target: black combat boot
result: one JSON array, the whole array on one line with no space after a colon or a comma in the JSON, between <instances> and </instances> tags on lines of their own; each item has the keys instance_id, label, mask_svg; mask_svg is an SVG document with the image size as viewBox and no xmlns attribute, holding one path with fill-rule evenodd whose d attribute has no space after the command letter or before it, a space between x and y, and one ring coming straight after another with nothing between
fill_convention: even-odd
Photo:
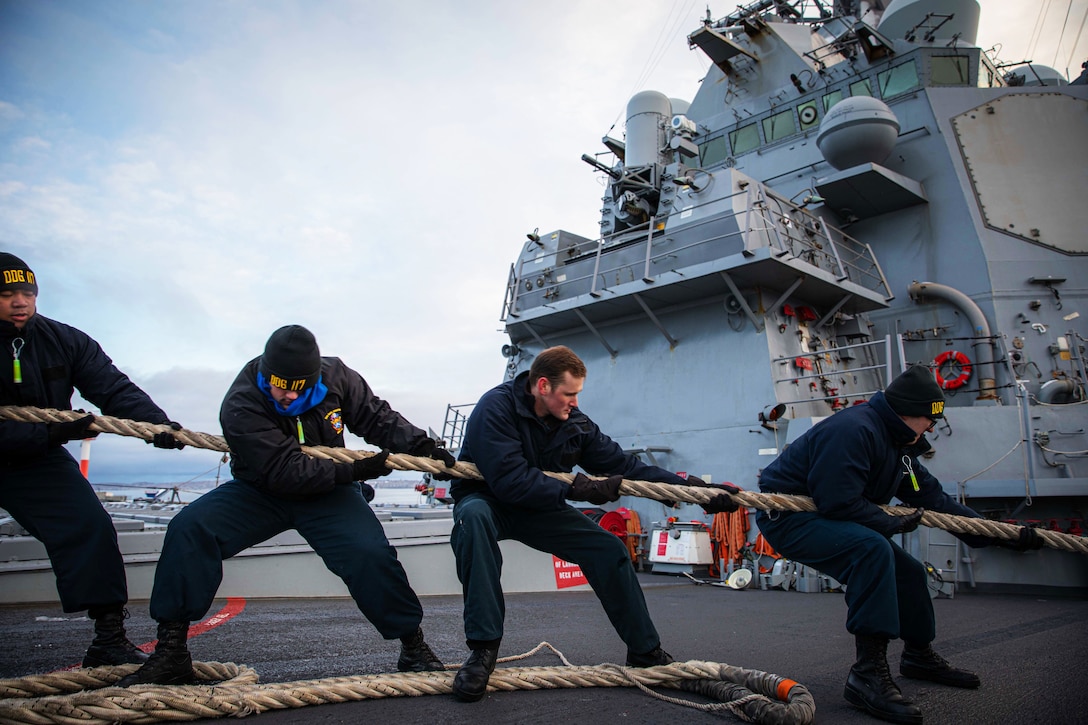
<instances>
[{"instance_id":1,"label":"black combat boot","mask_svg":"<svg viewBox=\"0 0 1088 725\"><path fill-rule=\"evenodd\" d=\"M900 671L903 676L914 679L926 680L949 686L972 689L980 686L980 680L977 674L966 670L955 668L934 651L929 643L924 644L906 641L900 664Z\"/></svg>"},{"instance_id":2,"label":"black combat boot","mask_svg":"<svg viewBox=\"0 0 1088 725\"><path fill-rule=\"evenodd\" d=\"M82 667L94 667L127 664L142 664L148 660L148 655L128 640L124 627L124 619L128 617L128 612L120 605L110 607L91 608L87 615L95 621L95 636L86 653L82 663Z\"/></svg>"},{"instance_id":3,"label":"black combat boot","mask_svg":"<svg viewBox=\"0 0 1088 725\"><path fill-rule=\"evenodd\" d=\"M923 720L922 711L904 697L891 676L886 656L888 641L887 637L868 635L856 635L857 661L850 671L844 693L845 699L853 705L882 720L909 725L921 724Z\"/></svg>"},{"instance_id":4,"label":"black combat boot","mask_svg":"<svg viewBox=\"0 0 1088 725\"><path fill-rule=\"evenodd\" d=\"M401 638L401 650L398 662L398 671L406 672L441 671L445 669L444 664L437 657L425 641L421 627L412 634Z\"/></svg>"},{"instance_id":5,"label":"black combat boot","mask_svg":"<svg viewBox=\"0 0 1088 725\"><path fill-rule=\"evenodd\" d=\"M452 687L453 693L457 699L466 702L474 702L480 700L486 692L488 680L496 665L498 649L483 648L473 650L456 675Z\"/></svg>"},{"instance_id":6,"label":"black combat boot","mask_svg":"<svg viewBox=\"0 0 1088 725\"><path fill-rule=\"evenodd\" d=\"M671 664L674 661L671 655L663 650L659 645L648 652L640 654L635 653L629 649L627 654L626 663L627 667L648 667Z\"/></svg>"},{"instance_id":7,"label":"black combat boot","mask_svg":"<svg viewBox=\"0 0 1088 725\"><path fill-rule=\"evenodd\" d=\"M158 642L154 652L143 666L135 672L120 679L116 684L120 688L138 684L161 684L168 685L187 684L195 680L191 657L186 644L189 622L165 621L158 624Z\"/></svg>"}]
</instances>

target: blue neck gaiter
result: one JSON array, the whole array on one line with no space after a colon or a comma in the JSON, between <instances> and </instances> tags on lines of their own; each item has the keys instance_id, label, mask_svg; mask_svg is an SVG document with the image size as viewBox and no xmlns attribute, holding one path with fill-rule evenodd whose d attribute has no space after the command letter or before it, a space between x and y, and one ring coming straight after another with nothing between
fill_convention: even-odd
<instances>
[{"instance_id":1,"label":"blue neck gaiter","mask_svg":"<svg viewBox=\"0 0 1088 725\"><path fill-rule=\"evenodd\" d=\"M273 404L273 408L277 414L286 417L295 417L320 404L326 397L328 390L320 377L314 385L307 389L285 409L276 402L271 393L271 385L259 371L256 380L259 388Z\"/></svg>"}]
</instances>

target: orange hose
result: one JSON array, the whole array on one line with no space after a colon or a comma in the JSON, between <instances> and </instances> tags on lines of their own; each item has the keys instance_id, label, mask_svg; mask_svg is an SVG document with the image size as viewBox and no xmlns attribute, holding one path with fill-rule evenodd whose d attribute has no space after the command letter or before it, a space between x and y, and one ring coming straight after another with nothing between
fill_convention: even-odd
<instances>
[{"instance_id":1,"label":"orange hose","mask_svg":"<svg viewBox=\"0 0 1088 725\"><path fill-rule=\"evenodd\" d=\"M627 534L625 541L633 564L637 564L639 555L637 547L639 541L641 540L642 530L639 516L637 511L629 509L626 519Z\"/></svg>"},{"instance_id":2,"label":"orange hose","mask_svg":"<svg viewBox=\"0 0 1088 725\"><path fill-rule=\"evenodd\" d=\"M783 557L773 549L760 532L757 536L752 546L752 551L756 558L757 564L761 556L768 556L774 559L779 559ZM771 570L759 564L758 567L760 573L769 573Z\"/></svg>"},{"instance_id":3,"label":"orange hose","mask_svg":"<svg viewBox=\"0 0 1088 725\"><path fill-rule=\"evenodd\" d=\"M742 561L743 551L747 544L747 533L750 527L748 510L743 507L734 512L715 514L710 529L713 556L714 560L710 566L710 575L715 576L720 576L719 560L738 564Z\"/></svg>"}]
</instances>

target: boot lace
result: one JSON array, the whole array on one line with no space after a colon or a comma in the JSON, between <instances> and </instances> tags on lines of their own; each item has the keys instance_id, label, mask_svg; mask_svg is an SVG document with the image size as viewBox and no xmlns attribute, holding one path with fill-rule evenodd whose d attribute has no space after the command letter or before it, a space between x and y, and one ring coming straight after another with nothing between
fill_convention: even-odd
<instances>
[{"instance_id":1,"label":"boot lace","mask_svg":"<svg viewBox=\"0 0 1088 725\"><path fill-rule=\"evenodd\" d=\"M933 650L929 645L924 648L913 649L909 653L911 659L931 669L938 669L949 670L953 669L950 663Z\"/></svg>"}]
</instances>

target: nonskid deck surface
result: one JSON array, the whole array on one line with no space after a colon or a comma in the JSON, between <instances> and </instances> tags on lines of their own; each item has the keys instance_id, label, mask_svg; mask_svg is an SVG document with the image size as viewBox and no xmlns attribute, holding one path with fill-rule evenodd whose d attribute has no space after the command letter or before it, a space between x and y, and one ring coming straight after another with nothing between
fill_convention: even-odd
<instances>
[{"instance_id":1,"label":"nonskid deck surface","mask_svg":"<svg viewBox=\"0 0 1088 725\"><path fill-rule=\"evenodd\" d=\"M979 672L982 688L966 692L898 677L899 642L890 647L892 669L905 694L923 709L926 723L1088 723L1088 675L1083 657L1088 650L1088 599L1018 595L981 595L959 592L954 599L935 599L938 623L937 651L955 664ZM846 611L842 594L746 590L701 586L670 576L639 574L665 648L678 660L708 660L775 673L801 682L815 695L818 723L877 723L842 699L843 682L854 655L853 640L843 627ZM362 617L350 599L249 600L239 615L189 641L194 659L249 664L266 683L394 672L399 643L384 641ZM479 703L463 704L446 695L386 699L261 713L261 724L358 722L445 723L600 723L602 718L641 723L737 721L731 715L705 713L656 700L631 687L492 693ZM506 636L499 657L521 654L547 640L579 666L623 661L625 650L591 591L508 595ZM62 613L57 605L0 606L0 679L42 673L77 663L91 636L91 622ZM423 597L426 638L445 663L460 663L465 656L460 596ZM128 626L133 641L143 644L156 636L145 602L131 602ZM542 667L560 664L553 655L543 653L501 666ZM227 605L217 599L212 614Z\"/></svg>"}]
</instances>

